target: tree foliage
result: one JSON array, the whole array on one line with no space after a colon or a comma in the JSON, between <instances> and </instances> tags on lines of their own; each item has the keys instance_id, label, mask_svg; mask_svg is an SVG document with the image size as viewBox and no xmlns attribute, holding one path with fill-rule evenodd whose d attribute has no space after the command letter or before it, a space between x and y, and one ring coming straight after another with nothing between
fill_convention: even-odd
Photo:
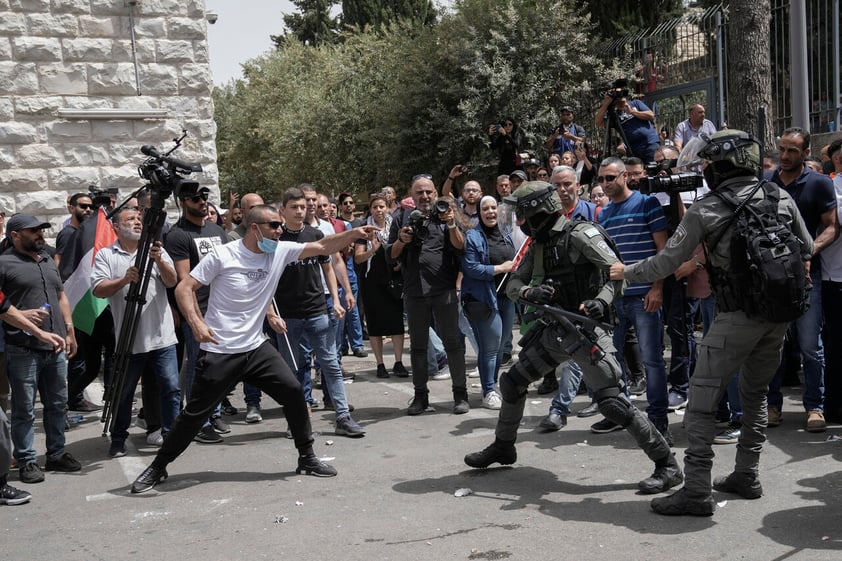
<instances>
[{"instance_id":1,"label":"tree foliage","mask_svg":"<svg viewBox=\"0 0 842 561\"><path fill-rule=\"evenodd\" d=\"M283 16L285 26L289 34L298 39L302 43L313 46L334 42L338 36L339 28L339 18L331 15L331 8L338 3L338 0L291 0L299 11ZM270 36L277 47L283 43L284 35Z\"/></svg>"},{"instance_id":2,"label":"tree foliage","mask_svg":"<svg viewBox=\"0 0 842 561\"><path fill-rule=\"evenodd\" d=\"M591 54L593 48L591 23L565 0L456 0L453 13L445 14L435 26L421 26L404 20L386 25L377 33L363 32L346 36L342 43L307 46L289 37L280 41L277 51L245 64L243 80L216 93L221 180L240 189L259 189L268 199L301 181L312 181L328 192L371 193L386 184L406 187L414 174L431 172L439 183L452 164L470 161L486 184L496 171L496 156L488 147L487 127L508 115L515 118L526 135L527 145L538 152L548 132L556 122L558 106L581 98L593 84L605 81L604 70ZM589 114L578 121L588 123Z\"/></svg>"},{"instance_id":3,"label":"tree foliage","mask_svg":"<svg viewBox=\"0 0 842 561\"><path fill-rule=\"evenodd\" d=\"M590 14L593 21L597 24L596 32L605 38L611 39L654 27L663 22L681 16L683 12L683 0L583 0L583 8Z\"/></svg>"},{"instance_id":4,"label":"tree foliage","mask_svg":"<svg viewBox=\"0 0 842 561\"><path fill-rule=\"evenodd\" d=\"M410 20L425 25L429 25L435 22L436 11L431 0L342 0L342 21L345 26L362 30L368 26L379 29L390 23L402 20Z\"/></svg>"}]
</instances>

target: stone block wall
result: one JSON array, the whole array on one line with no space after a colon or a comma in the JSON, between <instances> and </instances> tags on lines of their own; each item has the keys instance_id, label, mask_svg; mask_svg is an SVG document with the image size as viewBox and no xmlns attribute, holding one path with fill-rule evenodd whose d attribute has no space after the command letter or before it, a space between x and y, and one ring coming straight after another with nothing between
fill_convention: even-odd
<instances>
[{"instance_id":1,"label":"stone block wall","mask_svg":"<svg viewBox=\"0 0 842 561\"><path fill-rule=\"evenodd\" d=\"M182 160L201 162L205 172L194 176L218 195L214 122L204 0L0 0L0 206L6 213L27 212L49 220L54 226L48 237L55 237L67 215L66 198L75 192L86 191L89 185L105 188L118 187L122 198L144 184L136 168L144 159L139 147L152 143L162 152L169 150L183 129L189 131L182 148L172 155ZM114 109L138 111L159 110L164 116L123 115L121 119L107 113ZM60 116L70 110L101 110L98 115Z\"/></svg>"}]
</instances>

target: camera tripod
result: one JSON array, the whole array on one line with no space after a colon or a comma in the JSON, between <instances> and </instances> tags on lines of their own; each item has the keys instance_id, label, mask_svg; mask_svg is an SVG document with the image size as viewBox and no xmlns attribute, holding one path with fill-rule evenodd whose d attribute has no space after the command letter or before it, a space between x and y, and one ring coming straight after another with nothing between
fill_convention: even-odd
<instances>
[{"instance_id":1,"label":"camera tripod","mask_svg":"<svg viewBox=\"0 0 842 561\"><path fill-rule=\"evenodd\" d=\"M115 347L114 360L114 374L103 400L104 405L101 420L104 424L103 436L113 432L119 410L122 395L124 391L133 346L143 307L146 303L146 296L153 266L149 259L149 251L152 244L161 239L161 232L167 216L164 210L166 199L170 196L170 191L159 189L152 189L150 206L144 212L142 230L136 253L134 265L139 271L140 280L132 282L125 298L126 306L121 325L120 334ZM109 218L123 207L128 201L146 187L142 187L109 214Z\"/></svg>"},{"instance_id":2,"label":"camera tripod","mask_svg":"<svg viewBox=\"0 0 842 561\"><path fill-rule=\"evenodd\" d=\"M629 143L625 133L614 105L615 100L612 100L606 111L606 116L607 120L605 136L603 148L603 157L617 151L612 149L615 145L612 141L612 130L617 133L625 147L626 157L633 157L634 153Z\"/></svg>"}]
</instances>

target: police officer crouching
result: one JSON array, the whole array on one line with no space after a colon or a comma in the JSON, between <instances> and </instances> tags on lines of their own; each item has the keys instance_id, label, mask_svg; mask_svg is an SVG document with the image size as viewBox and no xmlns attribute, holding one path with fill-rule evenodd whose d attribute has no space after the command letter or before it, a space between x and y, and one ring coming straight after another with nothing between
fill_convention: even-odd
<instances>
[{"instance_id":1,"label":"police officer crouching","mask_svg":"<svg viewBox=\"0 0 842 561\"><path fill-rule=\"evenodd\" d=\"M601 328L592 328L590 344L580 344L581 332L569 321L565 326L545 315L543 320L535 323L525 335L517 363L500 377L499 384L503 400L495 432L495 441L485 449L465 456L465 464L475 468L484 468L493 463L513 464L516 460L515 440L524 409L528 385L552 371L563 361L572 358L581 366L587 386L592 389L601 414L629 431L656 467L653 474L639 483L639 490L647 495L662 492L684 481L681 470L664 438L646 417L626 397L611 339ZM554 186L541 182L529 182L517 189L505 202L516 205L517 219L525 221L521 228L534 238L532 245L507 286L507 296L514 300L520 299L539 304L552 304L568 311L598 319L606 316L615 295L620 295L624 285L623 281L605 282L607 269L620 261L598 227L588 222L570 222L561 211L562 207Z\"/></svg>"},{"instance_id":2,"label":"police officer crouching","mask_svg":"<svg viewBox=\"0 0 842 561\"><path fill-rule=\"evenodd\" d=\"M717 313L711 327L702 341L695 371L691 379L685 418L688 446L685 455L686 482L683 488L670 496L655 498L650 505L658 514L709 516L716 510L711 489L736 494L746 499L757 499L763 494L758 475L759 458L767 424L766 391L779 363L780 351L788 324L784 321L772 321L751 313L749 292L756 288L736 281L738 264L730 252L735 211L724 199L744 201L750 197L753 205L765 202L765 189L757 189L760 158L759 143L745 132L732 129L691 140L682 151L678 164L705 162L704 174L713 192L699 200L690 207L662 252L625 268L620 262L610 267L612 280L651 281L665 277L690 258L700 242L707 245L712 287L717 303ZM716 432L715 415L719 401L734 374L738 370L743 415L734 471L727 476L717 477L711 486L712 442ZM792 198L783 190L779 190L777 213L780 218L801 241L801 258L806 261L812 252L812 240Z\"/></svg>"}]
</instances>

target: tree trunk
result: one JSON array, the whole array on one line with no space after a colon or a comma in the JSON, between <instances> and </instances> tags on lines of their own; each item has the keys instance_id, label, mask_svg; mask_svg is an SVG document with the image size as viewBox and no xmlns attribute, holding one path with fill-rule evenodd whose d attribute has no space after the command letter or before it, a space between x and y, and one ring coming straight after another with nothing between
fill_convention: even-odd
<instances>
[{"instance_id":1,"label":"tree trunk","mask_svg":"<svg viewBox=\"0 0 842 561\"><path fill-rule=\"evenodd\" d=\"M728 68L727 123L729 127L745 131L760 139L767 150L773 148L775 132L772 128L771 104L770 27L771 10L769 0L731 0L729 7L727 52ZM764 133L758 128L758 111L761 107L765 113Z\"/></svg>"}]
</instances>

